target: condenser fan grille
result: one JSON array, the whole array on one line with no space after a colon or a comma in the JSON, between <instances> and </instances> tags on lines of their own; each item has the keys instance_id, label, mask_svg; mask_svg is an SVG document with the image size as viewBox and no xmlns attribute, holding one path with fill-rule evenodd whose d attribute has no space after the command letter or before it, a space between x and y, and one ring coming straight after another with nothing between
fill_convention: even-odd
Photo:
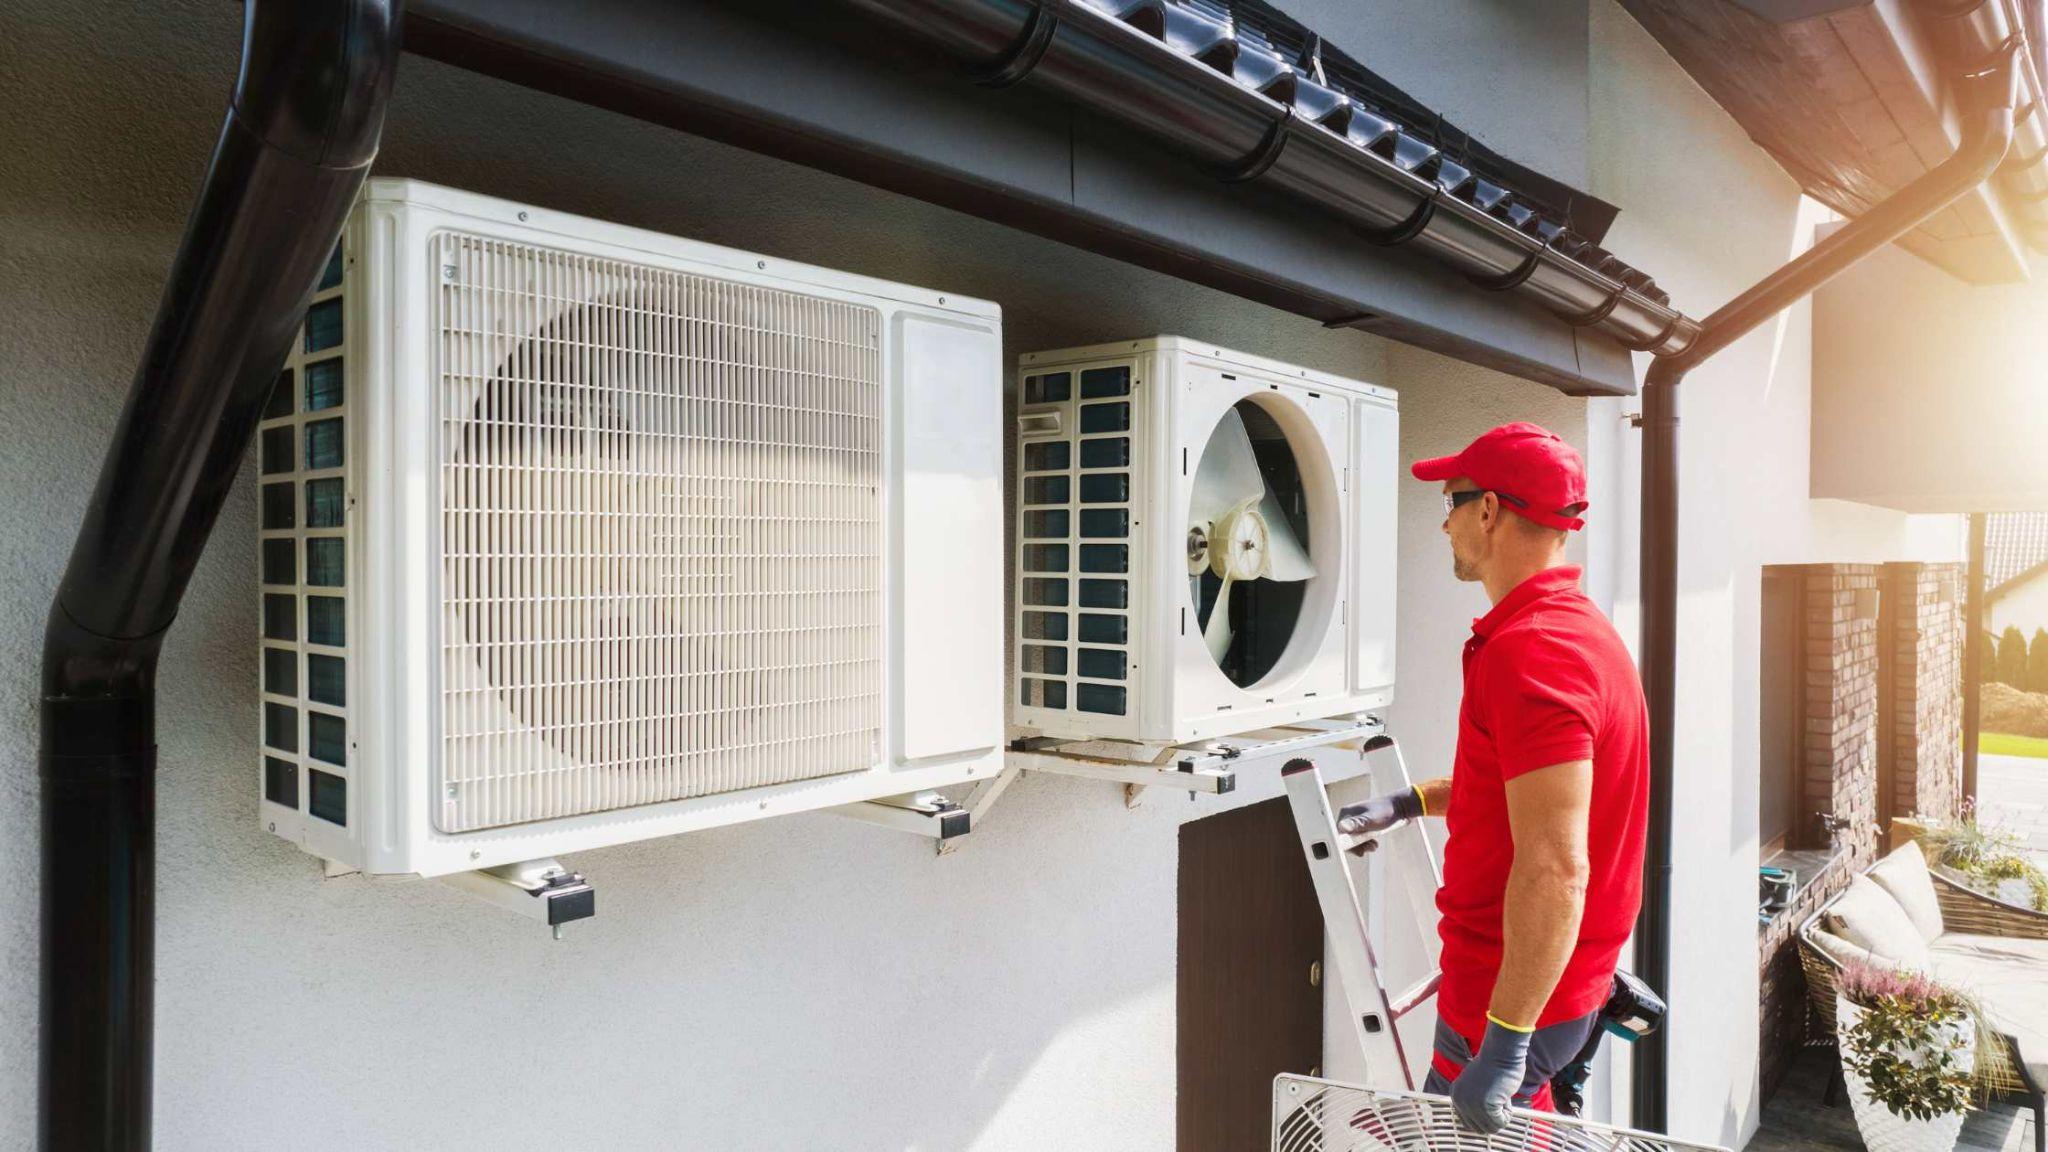
<instances>
[{"instance_id":1,"label":"condenser fan grille","mask_svg":"<svg viewBox=\"0 0 2048 1152\"><path fill-rule=\"evenodd\" d=\"M865 306L460 234L440 239L439 367L443 743L437 825L445 832L467 831L826 776L870 767L879 755L884 671L881 501L882 425L878 312Z\"/></svg>"}]
</instances>

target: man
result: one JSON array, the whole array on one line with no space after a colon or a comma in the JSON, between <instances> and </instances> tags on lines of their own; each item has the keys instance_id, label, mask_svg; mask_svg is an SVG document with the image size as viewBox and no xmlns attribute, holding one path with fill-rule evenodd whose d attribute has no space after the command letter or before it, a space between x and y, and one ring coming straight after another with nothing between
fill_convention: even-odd
<instances>
[{"instance_id":1,"label":"man","mask_svg":"<svg viewBox=\"0 0 2048 1152\"><path fill-rule=\"evenodd\" d=\"M1339 827L1355 834L1382 830L1399 820L1425 815L1446 819L1442 888L1439 895L1442 976L1429 1091L1450 1096L1461 1122L1489 1134L1506 1124L1510 1105L1551 1110L1549 1082L1590 1040L1640 904L1648 777L1647 713L1639 678L1614 627L1579 589L1580 570L1564 561L1568 532L1582 528L1586 502L1583 460L1562 438L1532 423L1493 428L1455 456L1422 461L1411 470L1420 481L1442 481L1455 577L1482 584L1493 608L1476 621L1464 651L1464 692L1452 775L1342 809Z\"/></svg>"}]
</instances>

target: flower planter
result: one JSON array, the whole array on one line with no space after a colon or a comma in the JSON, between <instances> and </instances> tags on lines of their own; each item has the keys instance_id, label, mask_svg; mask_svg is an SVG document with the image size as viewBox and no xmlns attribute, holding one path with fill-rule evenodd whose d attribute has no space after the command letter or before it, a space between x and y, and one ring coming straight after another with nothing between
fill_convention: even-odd
<instances>
[{"instance_id":1,"label":"flower planter","mask_svg":"<svg viewBox=\"0 0 2048 1152\"><path fill-rule=\"evenodd\" d=\"M2025 879L2006 879L1997 881L1991 894L2000 901L2027 909L2036 909L2034 893L2030 884Z\"/></svg>"},{"instance_id":2,"label":"flower planter","mask_svg":"<svg viewBox=\"0 0 2048 1152\"><path fill-rule=\"evenodd\" d=\"M1959 1111L1922 1120L1900 1116L1872 1097L1868 1084L1844 1064L1844 1077L1853 1114L1866 1147L1871 1152L1953 1152L1967 1113ZM1967 1075L1974 1067L1974 1031L1967 1018L1950 1024L1946 1030L1964 1046L1958 1056L1962 1071ZM1863 1015L1863 1010L1845 997L1838 997L1836 1013L1838 1040L1843 1040ZM1910 1049L1906 1054L1910 1060L1915 1055Z\"/></svg>"}]
</instances>

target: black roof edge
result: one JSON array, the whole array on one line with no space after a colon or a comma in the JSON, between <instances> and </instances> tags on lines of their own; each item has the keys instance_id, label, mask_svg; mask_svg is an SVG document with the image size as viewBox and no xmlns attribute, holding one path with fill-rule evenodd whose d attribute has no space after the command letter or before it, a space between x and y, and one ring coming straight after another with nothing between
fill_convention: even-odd
<instances>
[{"instance_id":1,"label":"black roof edge","mask_svg":"<svg viewBox=\"0 0 2048 1152\"><path fill-rule=\"evenodd\" d=\"M1571 231L1596 245L1602 242L1620 211L1613 205L1501 154L1327 40L1265 0L1181 0L1212 8L1235 7L1239 23L1248 23L1281 48L1318 42L1320 59L1330 85L1399 122L1406 133L1422 139L1481 178L1506 187L1548 217L1566 222Z\"/></svg>"}]
</instances>

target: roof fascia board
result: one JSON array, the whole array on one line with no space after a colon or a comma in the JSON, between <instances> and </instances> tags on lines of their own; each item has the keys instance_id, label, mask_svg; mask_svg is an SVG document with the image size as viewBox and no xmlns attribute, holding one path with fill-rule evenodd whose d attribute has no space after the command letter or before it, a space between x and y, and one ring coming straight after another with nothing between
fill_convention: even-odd
<instances>
[{"instance_id":1,"label":"roof fascia board","mask_svg":"<svg viewBox=\"0 0 2048 1152\"><path fill-rule=\"evenodd\" d=\"M569 8L544 0L415 0L407 8L406 50L502 79L792 161L982 217L1338 326L1357 327L1577 395L1629 395L1636 387L1630 353L1610 338L1581 330L1510 294L1484 292L1452 271L1412 253L1373 247L1340 225L1258 189L1227 187L1112 125L1077 124L1055 103L1007 98L899 61L844 50L825 37L796 34L780 5L669 4L656 0L587 0Z\"/></svg>"}]
</instances>

